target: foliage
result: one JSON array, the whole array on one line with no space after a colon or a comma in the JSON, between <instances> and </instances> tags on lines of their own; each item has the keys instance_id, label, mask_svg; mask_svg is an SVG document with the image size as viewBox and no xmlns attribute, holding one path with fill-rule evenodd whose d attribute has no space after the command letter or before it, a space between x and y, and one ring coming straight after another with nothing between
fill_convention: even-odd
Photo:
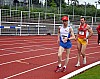
<instances>
[{"instance_id":1,"label":"foliage","mask_svg":"<svg viewBox=\"0 0 100 79\"><path fill-rule=\"evenodd\" d=\"M56 2L55 4L54 0L52 0L51 4L50 2L51 7L57 7Z\"/></svg>"},{"instance_id":2,"label":"foliage","mask_svg":"<svg viewBox=\"0 0 100 79\"><path fill-rule=\"evenodd\" d=\"M51 0L47 0L47 6L55 6L56 4L56 7L60 7L60 1L61 1L62 8L63 7L67 6L66 5L65 0ZM54 3L53 4L53 5L50 4ZM46 6L46 3L45 4Z\"/></svg>"},{"instance_id":3,"label":"foliage","mask_svg":"<svg viewBox=\"0 0 100 79\"><path fill-rule=\"evenodd\" d=\"M84 5L80 5L76 4L78 3L78 0L70 0L75 2L75 4L73 5L68 5L67 7L67 3L66 5L65 0L52 0L47 0L47 7L48 5L47 10L45 4L43 7L39 2L39 0L32 0L32 3L34 3L33 6L30 7L30 10L33 12L44 12L45 14L45 12L49 13L53 13L58 14L59 13L60 5L60 1L61 1L61 12L62 14L66 14L73 15L73 7L74 9L74 14L77 15L84 15L85 13L85 6ZM93 5L87 4L86 7L86 16L95 16L96 10L96 7ZM17 9L21 11L29 11L28 3L26 6L22 5L20 5L22 6L18 5ZM0 6L1 9L10 9L10 8L10 6L6 5L2 6ZM96 16L100 16L100 9L97 10L97 15ZM11 9L14 10L16 9L16 6L12 6L12 8Z\"/></svg>"}]
</instances>

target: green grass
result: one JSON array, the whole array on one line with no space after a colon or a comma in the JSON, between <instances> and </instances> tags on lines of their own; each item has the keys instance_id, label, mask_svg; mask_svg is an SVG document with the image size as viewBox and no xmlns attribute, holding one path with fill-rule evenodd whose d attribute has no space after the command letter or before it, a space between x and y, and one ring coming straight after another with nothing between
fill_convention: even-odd
<instances>
[{"instance_id":1,"label":"green grass","mask_svg":"<svg viewBox=\"0 0 100 79\"><path fill-rule=\"evenodd\" d=\"M98 65L82 73L71 78L72 79L100 79L100 65Z\"/></svg>"}]
</instances>

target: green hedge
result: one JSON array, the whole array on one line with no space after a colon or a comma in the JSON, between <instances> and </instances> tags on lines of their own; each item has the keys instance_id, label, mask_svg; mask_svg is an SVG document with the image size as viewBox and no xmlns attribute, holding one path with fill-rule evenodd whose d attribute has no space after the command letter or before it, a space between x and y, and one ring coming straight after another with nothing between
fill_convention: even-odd
<instances>
[{"instance_id":1,"label":"green hedge","mask_svg":"<svg viewBox=\"0 0 100 79\"><path fill-rule=\"evenodd\" d=\"M32 8L31 6L30 10L33 12L42 12L46 13L44 12L49 13L53 13L58 14L58 8L56 7L48 7L46 12L46 8L44 7L34 7ZM77 15L84 15L85 11L85 9L84 5L82 6L83 5L79 6L74 6L74 14ZM96 9L93 5L91 6L87 6L86 9L86 15L89 16L95 16L95 13ZM72 15L73 13L73 7L71 4L70 6L66 6L64 9L63 7L61 13L63 14L67 14ZM20 7L19 5L18 10L23 11L28 11L29 9L30 8L26 6L22 6ZM8 9L11 7L7 6L0 6L1 9ZM97 12L97 16L100 16L100 9L98 9ZM15 10L17 8L14 6L12 6L12 10Z\"/></svg>"}]
</instances>

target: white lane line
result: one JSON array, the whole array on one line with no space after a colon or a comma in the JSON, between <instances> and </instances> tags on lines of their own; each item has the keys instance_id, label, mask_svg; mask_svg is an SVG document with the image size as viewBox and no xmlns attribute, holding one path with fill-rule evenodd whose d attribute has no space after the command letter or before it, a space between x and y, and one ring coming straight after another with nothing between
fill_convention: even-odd
<instances>
[{"instance_id":1,"label":"white lane line","mask_svg":"<svg viewBox=\"0 0 100 79\"><path fill-rule=\"evenodd\" d=\"M55 54L58 54L56 53L49 53L51 54L46 54L37 56L24 58L22 59L17 59L20 60L26 60L39 57L44 56ZM17 61L15 60L7 62L4 63L1 63L0 65L4 65L9 64ZM89 47L91 48L87 48L87 49L96 48L98 47ZM71 50L71 52L76 50L78 49L73 49L75 50ZM98 52L97 51L97 53L98 53ZM88 55L88 54L87 53L87 55Z\"/></svg>"},{"instance_id":2,"label":"white lane line","mask_svg":"<svg viewBox=\"0 0 100 79\"><path fill-rule=\"evenodd\" d=\"M15 61L23 64L28 64L29 66L30 63L19 60L17 60Z\"/></svg>"},{"instance_id":3,"label":"white lane line","mask_svg":"<svg viewBox=\"0 0 100 79\"><path fill-rule=\"evenodd\" d=\"M21 48L26 49L26 48L27 47L27 49L30 49L29 47L34 47L35 46L44 48L46 47L42 47L46 45L53 46L51 45L56 45L58 43L52 43L54 44L49 44L37 45L30 45L32 46L28 45L30 46L26 46L16 47L8 48L0 49L0 50L4 50L11 49L9 50L16 48ZM12 45L13 45L13 44L12 43Z\"/></svg>"},{"instance_id":4,"label":"white lane line","mask_svg":"<svg viewBox=\"0 0 100 79\"><path fill-rule=\"evenodd\" d=\"M20 54L28 52L28 53L31 52L42 50L49 49L53 50L54 49L59 47L54 47L52 48L45 48L33 50L33 49L27 51L19 52L15 51L18 53L14 53L4 54L0 55L0 57L4 56L13 55Z\"/></svg>"},{"instance_id":5,"label":"white lane line","mask_svg":"<svg viewBox=\"0 0 100 79\"><path fill-rule=\"evenodd\" d=\"M91 64L81 68L70 73L58 79L68 79L84 71L97 65L100 64L100 61L98 61L96 62Z\"/></svg>"},{"instance_id":6,"label":"white lane line","mask_svg":"<svg viewBox=\"0 0 100 79\"><path fill-rule=\"evenodd\" d=\"M1 54L0 57L9 55L20 54L27 52L32 52L40 50L51 49L57 48L59 47L47 48L43 47L45 48L40 49L32 50L20 52L14 51L18 53L13 53L5 54ZM89 47L91 48L95 48L100 47L98 46L96 47ZM91 45L93 45L92 43ZM75 46L74 44L73 46ZM88 47L87 49L89 49Z\"/></svg>"},{"instance_id":7,"label":"white lane line","mask_svg":"<svg viewBox=\"0 0 100 79\"><path fill-rule=\"evenodd\" d=\"M20 42L24 41L25 42L32 41L33 42L38 40L38 41L42 43L43 42L56 42L53 40L47 39L43 40L41 39L37 40L39 39L33 40L28 39L30 40L23 40L25 39L21 40L14 40L6 41L8 40L3 41L5 40L0 41L1 42Z\"/></svg>"},{"instance_id":8,"label":"white lane line","mask_svg":"<svg viewBox=\"0 0 100 79\"><path fill-rule=\"evenodd\" d=\"M28 72L42 68L56 63L59 61L55 61L57 62L53 62L48 64L42 65L38 67L28 70L22 72L8 77L4 78L5 79L13 78L14 77L24 74ZM73 58L69 58L72 59L77 57L71 57ZM63 61L66 59L62 60Z\"/></svg>"},{"instance_id":9,"label":"white lane line","mask_svg":"<svg viewBox=\"0 0 100 79\"><path fill-rule=\"evenodd\" d=\"M24 60L35 58L47 55L58 54L56 53L49 53L51 54L46 54L37 56L31 57L20 59L17 60ZM16 61L16 60L13 60L13 61L2 63L0 65L4 65L12 63ZM90 47L86 49L96 48L98 47ZM72 50L71 51L71 52L74 51L78 50L76 49ZM50 49L50 48L49 47L49 49ZM51 49L52 49L52 48L51 47ZM21 53L21 52L20 51L20 53ZM15 54L16 54L16 53L15 52Z\"/></svg>"},{"instance_id":10,"label":"white lane line","mask_svg":"<svg viewBox=\"0 0 100 79\"><path fill-rule=\"evenodd\" d=\"M57 60L56 62L54 62L40 66L32 69L21 72L17 74L15 74L11 76L5 78L3 79L8 79L21 75L29 72L35 70L48 66L54 64L58 62ZM85 54L88 55L95 54L100 53L100 52L93 52L95 53ZM75 57L72 57L68 59L73 59L77 57L76 55ZM63 61L66 59L62 60Z\"/></svg>"},{"instance_id":11,"label":"white lane line","mask_svg":"<svg viewBox=\"0 0 100 79\"><path fill-rule=\"evenodd\" d=\"M55 53L46 54L42 55L34 56L21 59L17 59L21 61L23 60L27 60L37 58L47 56L57 54L59 52L55 52ZM16 60L12 60L14 61L11 61L3 63L0 64L1 66L4 65L9 64L15 62L16 62ZM75 50L71 50L73 51L77 50L76 48Z\"/></svg>"},{"instance_id":12,"label":"white lane line","mask_svg":"<svg viewBox=\"0 0 100 79\"><path fill-rule=\"evenodd\" d=\"M40 37L42 38L33 38L35 40L44 40L48 39L49 40L53 40L53 37L50 38L46 37L48 38L44 37ZM13 40L16 40L14 41L19 40L32 40L33 41L31 37L31 39L23 39L19 38L21 39L15 38L13 38ZM6 40L4 41L8 40L11 40L12 41L12 38L5 38L7 39L3 38L0 38L0 41L4 40L2 41ZM26 38L26 37L25 36L25 38ZM55 37L54 36L54 38L55 38Z\"/></svg>"},{"instance_id":13,"label":"white lane line","mask_svg":"<svg viewBox=\"0 0 100 79\"><path fill-rule=\"evenodd\" d=\"M42 57L51 55L56 54L58 53L56 52L54 53L53 53L41 55L36 56L32 57L25 58L12 61L3 63L0 64L0 66L8 64L15 62L19 60L19 61L32 59Z\"/></svg>"},{"instance_id":14,"label":"white lane line","mask_svg":"<svg viewBox=\"0 0 100 79\"><path fill-rule=\"evenodd\" d=\"M41 47L45 45L52 45L52 44L44 44L44 45L38 45L38 46L41 46ZM37 46L37 45L31 45L31 46L23 46L23 47L32 47L32 46ZM8 49L8 48L5 48L5 49L0 49L0 50L5 50ZM13 49L18 47L9 48L9 49ZM95 43L92 44L89 44L89 45L94 45ZM18 51L12 51L12 52L18 52ZM13 53L9 53L9 55ZM54 43L54 44L57 44L57 43ZM73 46L76 46L76 45L73 45ZM2 56L2 54L0 56ZM45 48L45 47L42 47ZM15 53L14 53L15 54ZM17 54L17 53L16 53ZM5 55L5 54L4 55ZM7 55L8 55L8 54Z\"/></svg>"}]
</instances>

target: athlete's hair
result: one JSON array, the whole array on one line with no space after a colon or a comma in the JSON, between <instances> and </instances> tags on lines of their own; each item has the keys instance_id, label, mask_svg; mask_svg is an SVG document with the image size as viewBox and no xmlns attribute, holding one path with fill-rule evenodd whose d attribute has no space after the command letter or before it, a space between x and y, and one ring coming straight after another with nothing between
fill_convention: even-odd
<instances>
[{"instance_id":1,"label":"athlete's hair","mask_svg":"<svg viewBox=\"0 0 100 79\"><path fill-rule=\"evenodd\" d=\"M86 20L85 17L83 17L79 18L81 19L85 18L83 19Z\"/></svg>"}]
</instances>

